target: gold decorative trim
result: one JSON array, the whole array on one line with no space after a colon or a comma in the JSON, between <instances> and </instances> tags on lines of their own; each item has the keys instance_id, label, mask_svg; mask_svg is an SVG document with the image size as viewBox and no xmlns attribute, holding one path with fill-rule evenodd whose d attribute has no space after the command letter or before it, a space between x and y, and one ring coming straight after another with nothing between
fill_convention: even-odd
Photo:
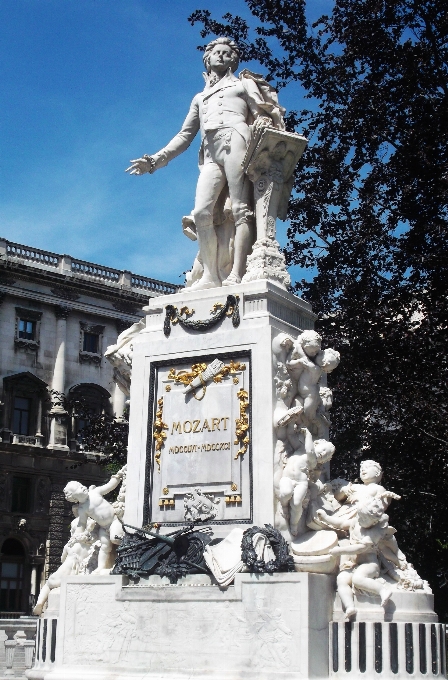
<instances>
[{"instance_id":1,"label":"gold decorative trim","mask_svg":"<svg viewBox=\"0 0 448 680\"><path fill-rule=\"evenodd\" d=\"M200 363L196 364L193 364L190 371L184 370L177 371L173 368L171 368L166 379L173 381L178 384L180 383L186 386L190 384L196 377L200 377L202 373L204 373L208 365L205 363ZM232 359L228 364L224 364L224 367L211 379L216 383L221 383L224 377L246 370L246 365ZM235 380L239 380L234 377L234 384L238 384Z\"/></svg>"},{"instance_id":2,"label":"gold decorative trim","mask_svg":"<svg viewBox=\"0 0 448 680\"><path fill-rule=\"evenodd\" d=\"M160 475L161 467L160 463L161 459L161 450L164 445L164 441L166 440L167 436L164 430L169 430L168 425L163 422L163 397L160 397L157 402L158 408L156 412L156 418L154 423L153 432L153 437L156 441L155 450L155 454L154 459L158 466L158 471Z\"/></svg>"},{"instance_id":3,"label":"gold decorative trim","mask_svg":"<svg viewBox=\"0 0 448 680\"><path fill-rule=\"evenodd\" d=\"M162 491L164 495L169 495L169 489L168 487L164 487Z\"/></svg>"},{"instance_id":4,"label":"gold decorative trim","mask_svg":"<svg viewBox=\"0 0 448 680\"><path fill-rule=\"evenodd\" d=\"M188 318L188 317L193 315L195 311L194 309L190 309L186 306L184 306L178 311L176 307L174 307L178 316L175 316L171 321L173 325L178 323L179 321L179 316L183 316L183 315Z\"/></svg>"},{"instance_id":5,"label":"gold decorative trim","mask_svg":"<svg viewBox=\"0 0 448 680\"><path fill-rule=\"evenodd\" d=\"M213 305L211 310L210 312L211 314L215 314L225 308L225 305L221 303L218 302ZM227 310L225 311L225 315L231 317L234 313L235 305L229 304L231 305L227 305ZM239 300L239 296L235 296L235 297L237 301Z\"/></svg>"},{"instance_id":6,"label":"gold decorative trim","mask_svg":"<svg viewBox=\"0 0 448 680\"><path fill-rule=\"evenodd\" d=\"M241 503L242 501L242 500L241 496L237 495L233 496L225 496L225 502L226 504L235 503Z\"/></svg>"},{"instance_id":7,"label":"gold decorative trim","mask_svg":"<svg viewBox=\"0 0 448 680\"><path fill-rule=\"evenodd\" d=\"M231 485L231 489L234 493L235 492L238 490L238 487L236 483L232 483Z\"/></svg>"},{"instance_id":8,"label":"gold decorative trim","mask_svg":"<svg viewBox=\"0 0 448 680\"><path fill-rule=\"evenodd\" d=\"M237 392L237 396L240 402L240 418L235 420L236 424L236 438L234 442L235 445L241 445L234 459L237 460L239 456L243 456L247 451L250 440L248 435L249 425L249 419L247 413L249 405L248 396L248 392L242 389Z\"/></svg>"},{"instance_id":9,"label":"gold decorative trim","mask_svg":"<svg viewBox=\"0 0 448 680\"><path fill-rule=\"evenodd\" d=\"M159 506L164 508L167 507L173 508L175 505L175 500L173 499L160 499L158 504Z\"/></svg>"}]
</instances>

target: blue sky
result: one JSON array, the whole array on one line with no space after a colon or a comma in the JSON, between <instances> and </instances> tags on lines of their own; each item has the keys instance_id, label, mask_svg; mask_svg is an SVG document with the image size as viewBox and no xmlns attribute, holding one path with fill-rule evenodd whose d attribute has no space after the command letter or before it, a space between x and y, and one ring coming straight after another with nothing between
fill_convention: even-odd
<instances>
[{"instance_id":1,"label":"blue sky","mask_svg":"<svg viewBox=\"0 0 448 680\"><path fill-rule=\"evenodd\" d=\"M132 177L125 174L129 159L157 151L179 130L193 95L203 87L201 54L195 47L204 42L199 35L199 26L191 27L186 18L195 9L208 7L217 18L228 11L250 17L244 0L4 0L0 1L1 100L0 137L0 235L9 240L173 282L180 282L179 274L190 268L197 247L181 233L181 218L193 208L199 139L183 155L152 176ZM288 108L298 108L302 103L299 90L291 88L281 94L281 103ZM278 223L279 241L285 243L286 224ZM315 0L314 10L328 6L327 0Z\"/></svg>"}]
</instances>

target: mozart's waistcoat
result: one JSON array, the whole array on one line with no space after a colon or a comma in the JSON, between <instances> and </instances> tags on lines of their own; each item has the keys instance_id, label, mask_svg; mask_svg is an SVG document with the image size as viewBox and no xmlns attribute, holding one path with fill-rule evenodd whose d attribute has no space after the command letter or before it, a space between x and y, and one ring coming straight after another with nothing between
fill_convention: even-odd
<instances>
[{"instance_id":1,"label":"mozart's waistcoat","mask_svg":"<svg viewBox=\"0 0 448 680\"><path fill-rule=\"evenodd\" d=\"M247 100L247 94L240 80L233 75L229 75L221 80L215 86L196 95L199 113L201 135L203 139L206 133L225 127L230 127L238 131L248 144L250 137L250 131L247 122L249 111Z\"/></svg>"}]
</instances>

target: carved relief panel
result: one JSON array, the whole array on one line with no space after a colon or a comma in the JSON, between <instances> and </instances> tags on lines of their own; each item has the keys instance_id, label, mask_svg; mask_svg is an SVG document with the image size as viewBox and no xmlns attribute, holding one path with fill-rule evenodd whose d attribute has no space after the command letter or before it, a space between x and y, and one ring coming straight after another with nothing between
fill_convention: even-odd
<instances>
[{"instance_id":1,"label":"carved relief panel","mask_svg":"<svg viewBox=\"0 0 448 680\"><path fill-rule=\"evenodd\" d=\"M147 454L145 523L158 522L167 526L195 522L218 523L250 522L252 514L250 386L251 365L249 352L231 354L215 354L204 357L153 364L151 380L152 402L150 406Z\"/></svg>"}]
</instances>

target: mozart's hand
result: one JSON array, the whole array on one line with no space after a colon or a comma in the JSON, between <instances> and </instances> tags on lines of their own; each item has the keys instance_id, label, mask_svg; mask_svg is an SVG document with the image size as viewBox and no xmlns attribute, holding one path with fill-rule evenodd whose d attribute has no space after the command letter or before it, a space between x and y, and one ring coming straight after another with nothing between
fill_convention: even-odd
<instances>
[{"instance_id":1,"label":"mozart's hand","mask_svg":"<svg viewBox=\"0 0 448 680\"><path fill-rule=\"evenodd\" d=\"M153 157L146 154L141 158L129 161L133 164L124 171L128 172L132 175L142 175L146 173L152 174L155 170L156 163Z\"/></svg>"}]
</instances>

